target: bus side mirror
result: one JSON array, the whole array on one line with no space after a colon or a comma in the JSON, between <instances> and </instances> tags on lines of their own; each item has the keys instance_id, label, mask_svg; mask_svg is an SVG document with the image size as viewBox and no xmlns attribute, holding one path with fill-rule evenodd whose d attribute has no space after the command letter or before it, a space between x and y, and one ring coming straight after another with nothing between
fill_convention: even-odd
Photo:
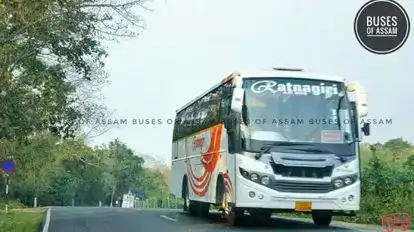
<instances>
[{"instance_id":1,"label":"bus side mirror","mask_svg":"<svg viewBox=\"0 0 414 232\"><path fill-rule=\"evenodd\" d=\"M359 117L366 117L368 114L368 107L367 94L364 88L360 83L356 82L351 82L347 87L348 94L352 95L354 99L351 99L356 102L356 107L358 114Z\"/></svg>"},{"instance_id":2,"label":"bus side mirror","mask_svg":"<svg viewBox=\"0 0 414 232\"><path fill-rule=\"evenodd\" d=\"M364 123L361 129L361 130L364 134L365 136L369 136L370 134L370 124L368 123Z\"/></svg>"},{"instance_id":3,"label":"bus side mirror","mask_svg":"<svg viewBox=\"0 0 414 232\"><path fill-rule=\"evenodd\" d=\"M244 96L244 90L243 88L235 87L233 91L232 99L231 104L231 110L237 113L242 113L243 100Z\"/></svg>"},{"instance_id":4,"label":"bus side mirror","mask_svg":"<svg viewBox=\"0 0 414 232\"><path fill-rule=\"evenodd\" d=\"M366 117L368 114L368 107L366 98L366 94L364 93L361 93L357 94L357 109L359 117Z\"/></svg>"}]
</instances>

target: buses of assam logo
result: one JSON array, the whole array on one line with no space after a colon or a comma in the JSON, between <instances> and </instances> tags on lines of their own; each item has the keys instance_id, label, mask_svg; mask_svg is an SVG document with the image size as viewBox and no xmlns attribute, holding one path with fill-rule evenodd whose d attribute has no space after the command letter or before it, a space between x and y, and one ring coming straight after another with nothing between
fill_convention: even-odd
<instances>
[{"instance_id":1,"label":"buses of assam logo","mask_svg":"<svg viewBox=\"0 0 414 232\"><path fill-rule=\"evenodd\" d=\"M358 12L355 18L354 25L354 29L355 35L359 43L367 50L376 54L388 54L396 51L403 46L405 42L406 42L410 32L410 22L408 14L400 4L393 0L371 0L364 4Z\"/></svg>"},{"instance_id":2,"label":"buses of assam logo","mask_svg":"<svg viewBox=\"0 0 414 232\"><path fill-rule=\"evenodd\" d=\"M381 218L383 231L386 232L405 231L409 231L411 227L411 216L409 213L405 212L398 212L396 213L389 214L387 215L383 215Z\"/></svg>"}]
</instances>

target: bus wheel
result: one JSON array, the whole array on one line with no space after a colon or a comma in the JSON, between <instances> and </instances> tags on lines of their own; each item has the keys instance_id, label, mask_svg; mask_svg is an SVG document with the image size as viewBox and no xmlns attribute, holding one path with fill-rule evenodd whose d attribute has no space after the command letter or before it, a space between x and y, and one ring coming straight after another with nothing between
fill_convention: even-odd
<instances>
[{"instance_id":1,"label":"bus wheel","mask_svg":"<svg viewBox=\"0 0 414 232\"><path fill-rule=\"evenodd\" d=\"M189 195L189 189L188 185L185 185L184 204L183 208L184 212L188 212L189 214L193 216L197 216L199 213L200 206L199 206L198 202L197 202L190 200Z\"/></svg>"},{"instance_id":2,"label":"bus wheel","mask_svg":"<svg viewBox=\"0 0 414 232\"><path fill-rule=\"evenodd\" d=\"M316 214L312 214L312 218L315 225L320 226L326 227L329 226L332 220L332 215L330 214L322 214L314 213Z\"/></svg>"},{"instance_id":3,"label":"bus wheel","mask_svg":"<svg viewBox=\"0 0 414 232\"><path fill-rule=\"evenodd\" d=\"M184 197L183 211L186 212L188 212L189 207L190 203L190 199L188 197L188 191L187 189L186 194Z\"/></svg>"},{"instance_id":4,"label":"bus wheel","mask_svg":"<svg viewBox=\"0 0 414 232\"><path fill-rule=\"evenodd\" d=\"M183 197L184 202L183 205L183 210L184 212L188 212L189 210L189 206L190 202L189 197L189 193L188 189L186 185L182 186L185 188L185 193Z\"/></svg>"}]
</instances>

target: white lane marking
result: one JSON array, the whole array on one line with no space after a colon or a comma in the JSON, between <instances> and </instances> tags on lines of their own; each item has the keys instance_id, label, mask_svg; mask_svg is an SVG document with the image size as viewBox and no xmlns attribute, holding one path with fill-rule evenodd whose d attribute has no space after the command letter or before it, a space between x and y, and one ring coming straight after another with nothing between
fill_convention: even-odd
<instances>
[{"instance_id":1,"label":"white lane marking","mask_svg":"<svg viewBox=\"0 0 414 232\"><path fill-rule=\"evenodd\" d=\"M48 232L49 227L50 223L51 212L51 208L48 208L47 214L46 216L45 223L43 228L43 232Z\"/></svg>"},{"instance_id":2,"label":"white lane marking","mask_svg":"<svg viewBox=\"0 0 414 232\"><path fill-rule=\"evenodd\" d=\"M171 221L176 222L177 220L173 218L163 215L160 215L160 217Z\"/></svg>"}]
</instances>

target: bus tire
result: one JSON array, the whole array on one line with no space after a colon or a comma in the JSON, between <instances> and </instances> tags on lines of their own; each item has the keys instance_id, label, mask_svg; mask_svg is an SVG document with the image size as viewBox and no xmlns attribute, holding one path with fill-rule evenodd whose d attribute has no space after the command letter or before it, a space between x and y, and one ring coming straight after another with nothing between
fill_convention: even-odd
<instances>
[{"instance_id":1,"label":"bus tire","mask_svg":"<svg viewBox=\"0 0 414 232\"><path fill-rule=\"evenodd\" d=\"M314 213L316 214L312 214L312 219L315 225L323 227L328 227L330 224L332 220L333 216L330 214L322 214Z\"/></svg>"},{"instance_id":2,"label":"bus tire","mask_svg":"<svg viewBox=\"0 0 414 232\"><path fill-rule=\"evenodd\" d=\"M189 197L189 190L187 181L187 177L185 176L184 176L182 184L182 197L184 201L183 206L183 210L184 212L188 212L189 210L189 206L190 202Z\"/></svg>"},{"instance_id":3,"label":"bus tire","mask_svg":"<svg viewBox=\"0 0 414 232\"><path fill-rule=\"evenodd\" d=\"M194 201L189 199L189 192L190 190L188 185L186 182L184 190L185 191L184 198L184 207L182 208L186 209L184 211L189 213L192 216L199 216L200 206L199 202Z\"/></svg>"},{"instance_id":4,"label":"bus tire","mask_svg":"<svg viewBox=\"0 0 414 232\"><path fill-rule=\"evenodd\" d=\"M222 175L219 175L217 179L216 190L216 204L218 204L220 208L222 204L224 199L225 189L224 181Z\"/></svg>"}]
</instances>

